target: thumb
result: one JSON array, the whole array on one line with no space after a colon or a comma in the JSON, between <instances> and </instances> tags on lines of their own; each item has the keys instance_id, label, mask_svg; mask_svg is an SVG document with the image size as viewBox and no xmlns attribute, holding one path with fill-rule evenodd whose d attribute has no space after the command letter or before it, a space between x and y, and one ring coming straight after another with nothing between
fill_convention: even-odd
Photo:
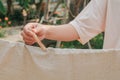
<instances>
[{"instance_id":1,"label":"thumb","mask_svg":"<svg viewBox=\"0 0 120 80\"><path fill-rule=\"evenodd\" d=\"M43 40L45 37L45 35L43 27L37 27L33 29L33 32L38 36L40 40Z\"/></svg>"},{"instance_id":2,"label":"thumb","mask_svg":"<svg viewBox=\"0 0 120 80\"><path fill-rule=\"evenodd\" d=\"M39 36L41 36L42 30L43 29L39 27L35 27L37 28L32 29L33 32Z\"/></svg>"},{"instance_id":3,"label":"thumb","mask_svg":"<svg viewBox=\"0 0 120 80\"><path fill-rule=\"evenodd\" d=\"M33 28L32 30L36 35L39 31L38 27L37 26L36 28Z\"/></svg>"}]
</instances>

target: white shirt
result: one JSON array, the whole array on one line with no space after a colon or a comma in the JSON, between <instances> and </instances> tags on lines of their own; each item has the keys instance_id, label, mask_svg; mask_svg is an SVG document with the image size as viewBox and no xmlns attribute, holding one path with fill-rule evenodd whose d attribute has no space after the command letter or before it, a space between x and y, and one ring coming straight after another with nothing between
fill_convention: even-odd
<instances>
[{"instance_id":1,"label":"white shirt","mask_svg":"<svg viewBox=\"0 0 120 80\"><path fill-rule=\"evenodd\" d=\"M91 1L88 5L74 20L70 22L76 30L78 33L82 44L84 44L97 35L102 32L105 32L104 46L103 47L104 49L119 48L120 48L120 0L91 0Z\"/></svg>"}]
</instances>

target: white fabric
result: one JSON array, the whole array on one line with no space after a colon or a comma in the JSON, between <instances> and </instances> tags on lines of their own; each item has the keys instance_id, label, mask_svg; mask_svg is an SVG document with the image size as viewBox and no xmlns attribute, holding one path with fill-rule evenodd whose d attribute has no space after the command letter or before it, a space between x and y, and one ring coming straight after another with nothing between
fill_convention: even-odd
<instances>
[{"instance_id":1,"label":"white fabric","mask_svg":"<svg viewBox=\"0 0 120 80\"><path fill-rule=\"evenodd\" d=\"M120 8L119 10L120 4L120 0L91 0L91 1L88 5L74 20L70 22L77 31L80 37L81 43L84 44L97 35L102 32L105 32L104 49L116 48L120 48L120 36L119 38L120 32Z\"/></svg>"},{"instance_id":2,"label":"white fabric","mask_svg":"<svg viewBox=\"0 0 120 80\"><path fill-rule=\"evenodd\" d=\"M39 48L28 46L25 45L20 43L14 43L0 40L0 80L120 80L120 50L88 50L70 49L48 49L48 51L46 52L41 51Z\"/></svg>"}]
</instances>

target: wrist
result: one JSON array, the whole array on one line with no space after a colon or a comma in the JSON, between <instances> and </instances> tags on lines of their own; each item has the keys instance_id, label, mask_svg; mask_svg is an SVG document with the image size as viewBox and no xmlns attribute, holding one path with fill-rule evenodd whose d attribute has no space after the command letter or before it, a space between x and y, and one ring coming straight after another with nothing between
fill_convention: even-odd
<instances>
[{"instance_id":1,"label":"wrist","mask_svg":"<svg viewBox=\"0 0 120 80\"><path fill-rule=\"evenodd\" d=\"M50 34L50 30L51 26L50 25L38 24L38 28L39 26L40 28L43 32L44 38L46 38L47 39Z\"/></svg>"}]
</instances>

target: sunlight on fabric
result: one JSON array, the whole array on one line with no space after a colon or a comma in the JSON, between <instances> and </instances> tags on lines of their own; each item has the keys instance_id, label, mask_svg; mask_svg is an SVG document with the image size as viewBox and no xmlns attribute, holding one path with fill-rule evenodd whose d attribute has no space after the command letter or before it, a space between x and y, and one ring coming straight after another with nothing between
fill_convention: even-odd
<instances>
[{"instance_id":1,"label":"sunlight on fabric","mask_svg":"<svg viewBox=\"0 0 120 80\"><path fill-rule=\"evenodd\" d=\"M40 48L24 45L26 44L19 43L15 43L7 41L0 40L0 80L120 80L120 50L90 50L72 49L60 49L48 48L46 52L42 51Z\"/></svg>"}]
</instances>

